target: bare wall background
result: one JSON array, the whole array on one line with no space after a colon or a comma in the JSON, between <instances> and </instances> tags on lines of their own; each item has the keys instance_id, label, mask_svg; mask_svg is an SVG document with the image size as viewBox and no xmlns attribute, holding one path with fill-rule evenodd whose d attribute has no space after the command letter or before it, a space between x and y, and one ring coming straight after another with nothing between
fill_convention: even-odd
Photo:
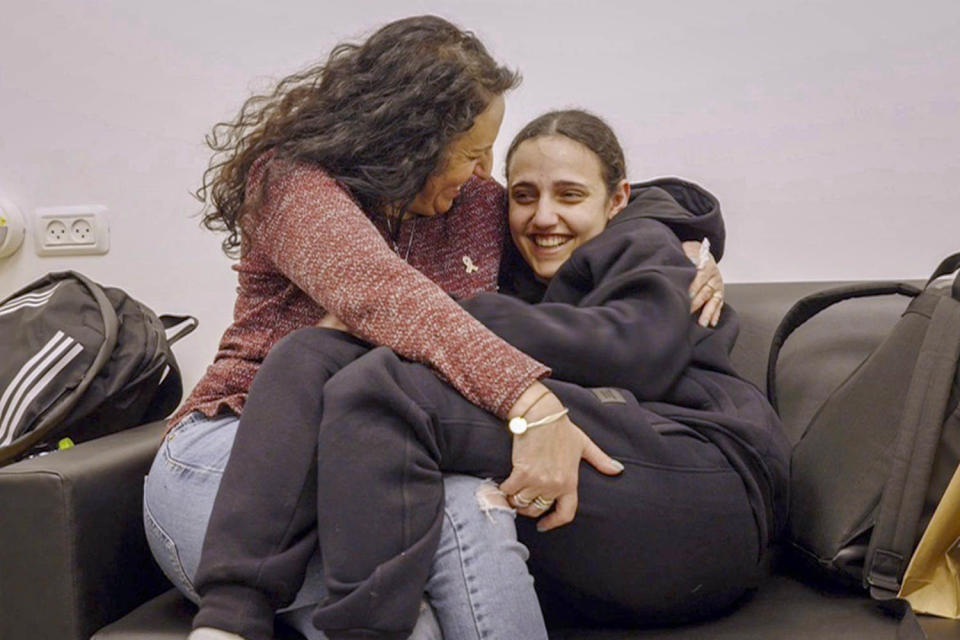
<instances>
[{"instance_id":1,"label":"bare wall background","mask_svg":"<svg viewBox=\"0 0 960 640\"><path fill-rule=\"evenodd\" d=\"M202 138L214 122L232 117L249 93L268 89L272 81L323 57L338 40L356 39L388 20L416 13L435 12L479 33L496 57L522 70L525 81L512 95L498 145L497 176L502 176L502 155L512 135L531 118L550 108L581 105L607 118L622 137L632 179L674 174L699 182L719 196L727 216L729 243L723 269L729 282L923 277L943 254L960 249L960 8L957 0L739 0L723 3L701 0L529 0L376 0L351 2L220 0L171 0L151 3L122 0L0 0L0 190L31 218L35 207L98 203L108 207L112 247L106 256L65 258L37 257L31 237L19 253L0 262L0 297L47 271L73 268L105 283L124 287L160 312L190 312L201 318L201 328L177 348L188 387L201 375L231 314L235 278L215 236L198 228L197 203L189 196L208 161Z\"/></svg>"}]
</instances>

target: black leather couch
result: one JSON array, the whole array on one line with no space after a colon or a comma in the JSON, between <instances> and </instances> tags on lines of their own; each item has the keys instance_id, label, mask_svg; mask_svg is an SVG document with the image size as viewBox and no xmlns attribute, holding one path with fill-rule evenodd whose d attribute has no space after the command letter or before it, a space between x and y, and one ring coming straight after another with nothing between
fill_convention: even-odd
<instances>
[{"instance_id":1,"label":"black leather couch","mask_svg":"<svg viewBox=\"0 0 960 640\"><path fill-rule=\"evenodd\" d=\"M162 435L163 424L154 423L79 445L72 449L25 461L0 469L0 640L172 640L182 640L188 633L193 607L168 585L151 558L144 537L141 514L142 482ZM601 630L558 630L551 638L604 640L644 638L701 640L791 638L814 640L897 638L897 621L858 590L834 587L796 569L786 553L777 553L764 584L727 615L708 623L669 629ZM781 355L780 379L781 410L792 440L798 439L803 426L829 392L854 368L893 324L904 306L904 300L887 299L844 303L797 332ZM733 358L741 373L763 388L768 345L778 321L796 299L829 283L760 283L728 285L727 298L742 316L743 329ZM931 619L922 620L930 638L960 638L960 622ZM297 634L279 628L280 638L297 638Z\"/></svg>"}]
</instances>

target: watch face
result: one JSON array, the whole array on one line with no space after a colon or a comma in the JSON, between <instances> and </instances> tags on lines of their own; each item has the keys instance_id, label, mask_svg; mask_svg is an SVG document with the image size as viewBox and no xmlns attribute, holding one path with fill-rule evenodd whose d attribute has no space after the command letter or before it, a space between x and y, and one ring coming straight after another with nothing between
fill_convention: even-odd
<instances>
[{"instance_id":1,"label":"watch face","mask_svg":"<svg viewBox=\"0 0 960 640\"><path fill-rule=\"evenodd\" d=\"M508 427L511 432L517 435L523 434L527 429L528 425L526 419L522 417L516 417L509 420Z\"/></svg>"}]
</instances>

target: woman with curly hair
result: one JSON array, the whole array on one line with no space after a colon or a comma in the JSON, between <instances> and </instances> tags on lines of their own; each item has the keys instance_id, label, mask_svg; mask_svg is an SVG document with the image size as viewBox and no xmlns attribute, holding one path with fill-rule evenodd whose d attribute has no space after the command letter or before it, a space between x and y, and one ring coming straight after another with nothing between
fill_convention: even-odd
<instances>
[{"instance_id":1,"label":"woman with curly hair","mask_svg":"<svg viewBox=\"0 0 960 640\"><path fill-rule=\"evenodd\" d=\"M496 288L505 231L505 190L490 178L492 148L504 111L503 94L520 82L517 74L494 62L476 37L441 19L425 15L389 23L360 44L338 44L323 64L282 80L271 95L250 98L235 121L217 126L208 142L216 152L197 196L211 204L204 217L206 227L227 232L223 249L236 255L239 283L232 324L226 329L214 361L175 416L145 483L144 519L153 554L172 581L201 608L193 624L257 638L272 637L274 611L288 609L286 620L310 637L318 637L305 615L323 596L316 547L316 436L293 426L319 424L325 379L375 345L391 347L399 356L431 366L472 403L501 418L547 416L563 409L559 399L540 382L550 369L496 337L454 301ZM525 439L514 453L530 470L525 481L529 492L554 494L574 476L581 457L604 473L617 474L621 468L566 419L561 436ZM293 388L276 388L254 376L266 366L294 368L303 360L317 366ZM523 548L507 540L508 552L522 571ZM708 320L719 310L716 297L703 311ZM344 325L355 337L317 327ZM305 341L304 332L324 339ZM719 277L714 269L700 281Z\"/></svg>"}]
</instances>

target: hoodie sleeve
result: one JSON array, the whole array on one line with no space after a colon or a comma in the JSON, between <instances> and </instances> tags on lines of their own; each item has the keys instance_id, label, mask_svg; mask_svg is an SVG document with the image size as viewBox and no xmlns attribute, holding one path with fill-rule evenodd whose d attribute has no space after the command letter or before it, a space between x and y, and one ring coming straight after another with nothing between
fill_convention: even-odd
<instances>
[{"instance_id":1,"label":"hoodie sleeve","mask_svg":"<svg viewBox=\"0 0 960 640\"><path fill-rule=\"evenodd\" d=\"M553 278L541 303L530 304L498 294L482 294L463 303L466 309L495 333L531 356L553 368L553 378L588 386L618 386L632 391L641 401L660 398L679 376L690 361L697 327L689 312L688 285L696 271L683 253L678 238L662 223L636 216L614 221L604 233L582 246Z\"/></svg>"}]
</instances>

